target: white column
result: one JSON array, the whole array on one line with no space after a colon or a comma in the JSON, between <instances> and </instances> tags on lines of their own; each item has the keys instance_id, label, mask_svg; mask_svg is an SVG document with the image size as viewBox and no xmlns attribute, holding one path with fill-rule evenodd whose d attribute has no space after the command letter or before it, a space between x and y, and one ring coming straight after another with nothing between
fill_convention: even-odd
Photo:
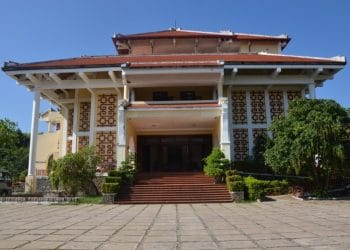
<instances>
[{"instance_id":1,"label":"white column","mask_svg":"<svg viewBox=\"0 0 350 250\"><path fill-rule=\"evenodd\" d=\"M63 116L62 133L61 153L61 157L62 157L66 155L67 143L67 138L68 120L68 108L66 106L62 106Z\"/></svg>"},{"instance_id":2,"label":"white column","mask_svg":"<svg viewBox=\"0 0 350 250\"><path fill-rule=\"evenodd\" d=\"M135 100L135 90L133 89L131 89L131 95L130 93L131 97L131 102L134 102Z\"/></svg>"},{"instance_id":3,"label":"white column","mask_svg":"<svg viewBox=\"0 0 350 250\"><path fill-rule=\"evenodd\" d=\"M32 176L35 175L36 152L37 146L37 141L38 127L39 119L40 99L40 92L35 90L34 95L32 111L31 131L30 144L29 158L28 171L28 176Z\"/></svg>"},{"instance_id":4,"label":"white column","mask_svg":"<svg viewBox=\"0 0 350 250\"><path fill-rule=\"evenodd\" d=\"M91 94L90 109L90 122L89 139L89 145L92 146L94 145L95 137L95 121L96 103L96 94L92 92Z\"/></svg>"},{"instance_id":5,"label":"white column","mask_svg":"<svg viewBox=\"0 0 350 250\"><path fill-rule=\"evenodd\" d=\"M49 120L48 125L48 131L46 132L50 133L52 129L52 124Z\"/></svg>"},{"instance_id":6,"label":"white column","mask_svg":"<svg viewBox=\"0 0 350 250\"><path fill-rule=\"evenodd\" d=\"M312 83L308 84L309 95L310 99L316 99L315 83Z\"/></svg>"},{"instance_id":7,"label":"white column","mask_svg":"<svg viewBox=\"0 0 350 250\"><path fill-rule=\"evenodd\" d=\"M77 140L78 124L78 120L79 102L79 90L77 89L76 88L75 93L74 107L73 116L73 123L72 140L72 153L76 153L77 151Z\"/></svg>"},{"instance_id":8,"label":"white column","mask_svg":"<svg viewBox=\"0 0 350 250\"><path fill-rule=\"evenodd\" d=\"M253 155L254 140L253 136L252 123L252 117L250 92L248 89L246 92L247 116L248 138L248 155L251 156Z\"/></svg>"},{"instance_id":9,"label":"white column","mask_svg":"<svg viewBox=\"0 0 350 250\"><path fill-rule=\"evenodd\" d=\"M125 115L125 111L123 103L123 100L118 100L118 111L117 135L117 166L120 166L121 162L125 160L126 154L126 126L125 121L126 123Z\"/></svg>"},{"instance_id":10,"label":"white column","mask_svg":"<svg viewBox=\"0 0 350 250\"><path fill-rule=\"evenodd\" d=\"M229 127L228 106L228 102L227 98L223 97L222 97L220 101L221 105L221 112L220 131L220 147L221 149L224 153L227 159L231 159L230 148L230 134Z\"/></svg>"}]
</instances>

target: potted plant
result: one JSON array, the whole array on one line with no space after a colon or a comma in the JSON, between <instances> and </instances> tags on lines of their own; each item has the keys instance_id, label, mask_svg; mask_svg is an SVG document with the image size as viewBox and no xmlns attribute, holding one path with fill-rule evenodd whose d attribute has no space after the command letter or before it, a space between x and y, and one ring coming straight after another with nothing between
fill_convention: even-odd
<instances>
[{"instance_id":1,"label":"potted plant","mask_svg":"<svg viewBox=\"0 0 350 250\"><path fill-rule=\"evenodd\" d=\"M212 152L211 153L208 157L204 158L205 165L204 168L204 173L208 176L214 177L215 183L223 183L225 175L225 173L228 169L230 165L230 160L226 159L224 153L218 148L213 148Z\"/></svg>"},{"instance_id":2,"label":"potted plant","mask_svg":"<svg viewBox=\"0 0 350 250\"><path fill-rule=\"evenodd\" d=\"M115 202L117 195L118 191L119 193L121 178L119 177L113 176L115 171L112 171L108 174L110 175L106 177L102 186L103 202L103 203L108 204L112 204Z\"/></svg>"},{"instance_id":3,"label":"potted plant","mask_svg":"<svg viewBox=\"0 0 350 250\"><path fill-rule=\"evenodd\" d=\"M233 201L235 201L235 202L244 200L244 193L245 185L243 180L238 180L236 181L230 182L229 189L230 194Z\"/></svg>"}]
</instances>

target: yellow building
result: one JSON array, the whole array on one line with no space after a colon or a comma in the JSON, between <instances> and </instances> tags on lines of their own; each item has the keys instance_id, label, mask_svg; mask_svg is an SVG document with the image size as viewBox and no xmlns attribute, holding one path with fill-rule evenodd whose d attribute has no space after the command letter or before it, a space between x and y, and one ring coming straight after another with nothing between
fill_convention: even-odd
<instances>
[{"instance_id":1,"label":"yellow building","mask_svg":"<svg viewBox=\"0 0 350 250\"><path fill-rule=\"evenodd\" d=\"M251 156L255 137L263 133L267 133L267 128L275 117L287 112L289 101L299 97L316 98L316 88L321 87L325 81L331 78L346 65L345 57L322 58L288 55L281 54L291 39L285 35L271 36L237 33L228 31L216 32L191 31L173 28L163 31L129 35L113 35L113 42L117 50L117 55L105 56L86 56L58 60L28 63L5 62L3 69L6 73L34 94L30 152L30 161L28 169L28 182L34 178L36 171L36 151L38 140L38 120L40 97L48 100L59 107L63 116L59 149L60 156L77 151L85 145L95 145L103 160L101 169L105 170L118 165L124 160L128 152L136 152L138 156L138 171L194 171L202 169L201 159L208 154L213 146L220 147L230 160L243 160Z\"/></svg>"}]
</instances>

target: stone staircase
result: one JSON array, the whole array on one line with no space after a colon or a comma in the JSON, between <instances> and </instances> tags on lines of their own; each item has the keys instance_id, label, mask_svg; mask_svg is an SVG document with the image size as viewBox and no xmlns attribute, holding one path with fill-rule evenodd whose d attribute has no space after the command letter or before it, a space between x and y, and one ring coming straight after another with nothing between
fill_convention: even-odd
<instances>
[{"instance_id":1,"label":"stone staircase","mask_svg":"<svg viewBox=\"0 0 350 250\"><path fill-rule=\"evenodd\" d=\"M138 174L135 184L132 187L122 188L120 194L118 194L117 204L150 204L173 203L214 203L231 202L231 198L224 184L214 184L213 178L208 177L199 172L156 172L154 173L144 173Z\"/></svg>"}]
</instances>

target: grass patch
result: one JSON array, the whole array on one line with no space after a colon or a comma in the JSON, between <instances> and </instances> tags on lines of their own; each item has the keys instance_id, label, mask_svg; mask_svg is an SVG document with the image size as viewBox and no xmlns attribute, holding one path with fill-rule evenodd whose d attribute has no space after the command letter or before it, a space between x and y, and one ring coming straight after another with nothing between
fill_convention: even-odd
<instances>
[{"instance_id":1,"label":"grass patch","mask_svg":"<svg viewBox=\"0 0 350 250\"><path fill-rule=\"evenodd\" d=\"M103 203L102 196L82 196L77 199L77 204L101 204Z\"/></svg>"}]
</instances>

